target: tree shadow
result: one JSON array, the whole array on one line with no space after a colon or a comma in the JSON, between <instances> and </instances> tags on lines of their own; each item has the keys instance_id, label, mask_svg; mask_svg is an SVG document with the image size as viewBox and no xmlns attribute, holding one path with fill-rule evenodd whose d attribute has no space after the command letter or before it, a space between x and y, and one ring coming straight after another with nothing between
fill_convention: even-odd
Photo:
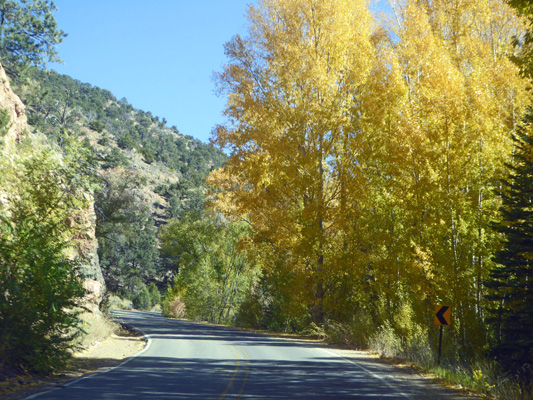
<instances>
[{"instance_id":1,"label":"tree shadow","mask_svg":"<svg viewBox=\"0 0 533 400\"><path fill-rule=\"evenodd\" d=\"M220 399L224 398L263 399L389 399L405 399L400 394L386 385L379 386L373 378L363 371L348 367L337 359L318 359L310 361L278 361L274 360L242 359L236 366L235 359L216 359L148 357L139 356L122 367L85 379L55 389L38 397L40 399L190 399Z\"/></svg>"}]
</instances>

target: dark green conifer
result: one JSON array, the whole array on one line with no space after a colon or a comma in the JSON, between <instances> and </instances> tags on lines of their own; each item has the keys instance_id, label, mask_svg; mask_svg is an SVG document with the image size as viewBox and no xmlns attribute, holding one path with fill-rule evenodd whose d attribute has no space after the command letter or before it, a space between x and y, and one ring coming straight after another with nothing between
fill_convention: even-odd
<instances>
[{"instance_id":1,"label":"dark green conifer","mask_svg":"<svg viewBox=\"0 0 533 400\"><path fill-rule=\"evenodd\" d=\"M489 289L488 299L493 301L490 321L494 329L494 341L493 350L497 358L505 368L531 377L533 354L533 270L532 266L533 262L533 109L530 108L513 138L516 146L512 162L509 166L509 176L503 183L501 193L503 202L502 213L502 220L493 227L501 233L504 239L502 248L497 254L495 260L499 265L491 271L490 279L485 283Z\"/></svg>"}]
</instances>

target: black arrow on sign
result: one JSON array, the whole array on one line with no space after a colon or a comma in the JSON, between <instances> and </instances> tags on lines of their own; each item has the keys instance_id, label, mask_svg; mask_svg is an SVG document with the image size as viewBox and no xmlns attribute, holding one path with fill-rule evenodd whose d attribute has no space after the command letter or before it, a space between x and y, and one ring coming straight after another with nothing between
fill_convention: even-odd
<instances>
[{"instance_id":1,"label":"black arrow on sign","mask_svg":"<svg viewBox=\"0 0 533 400\"><path fill-rule=\"evenodd\" d=\"M442 325L448 325L448 323L444 317L443 314L450 308L447 306L442 306L439 311L435 314L436 318L439 320Z\"/></svg>"}]
</instances>

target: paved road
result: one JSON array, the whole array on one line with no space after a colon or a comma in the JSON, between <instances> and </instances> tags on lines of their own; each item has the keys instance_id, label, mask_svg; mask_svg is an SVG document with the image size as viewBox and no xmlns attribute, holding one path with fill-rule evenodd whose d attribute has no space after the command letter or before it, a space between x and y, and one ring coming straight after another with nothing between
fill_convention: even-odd
<instances>
[{"instance_id":1,"label":"paved road","mask_svg":"<svg viewBox=\"0 0 533 400\"><path fill-rule=\"evenodd\" d=\"M337 353L327 349L317 348L306 342L292 341L201 324L163 318L153 313L129 312L117 312L115 316L125 322L141 329L149 338L148 346L138 355L112 370L79 380L64 387L29 397L42 400L49 399L162 399L277 399L305 400L320 399L378 399L400 400L420 398L415 392L420 389L387 376L379 365L363 365L342 357Z\"/></svg>"}]
</instances>

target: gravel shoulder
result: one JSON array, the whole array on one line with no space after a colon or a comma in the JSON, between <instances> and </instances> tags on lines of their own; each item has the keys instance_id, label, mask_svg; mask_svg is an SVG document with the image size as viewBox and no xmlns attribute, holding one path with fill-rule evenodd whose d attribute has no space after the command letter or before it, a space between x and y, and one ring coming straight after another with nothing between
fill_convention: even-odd
<instances>
[{"instance_id":1,"label":"gravel shoulder","mask_svg":"<svg viewBox=\"0 0 533 400\"><path fill-rule=\"evenodd\" d=\"M343 349L332 347L327 350L336 354L344 359L357 365L368 373L380 376L384 384L389 384L400 390L403 393L408 393L409 400L425 400L429 399L440 400L447 400L484 399L487 397L458 387L442 384L434 377L423 375L414 368L409 365L382 359L378 356L369 352L347 349Z\"/></svg>"},{"instance_id":2,"label":"gravel shoulder","mask_svg":"<svg viewBox=\"0 0 533 400\"><path fill-rule=\"evenodd\" d=\"M21 400L33 394L45 391L65 384L69 382L90 374L104 371L119 365L129 357L133 356L141 351L146 345L143 335L137 332L133 332L120 329L117 333L106 338L105 340L95 343L87 349L79 353L74 354L67 371L47 377L42 377L31 375L15 376L0 383L0 398L7 400Z\"/></svg>"}]
</instances>

